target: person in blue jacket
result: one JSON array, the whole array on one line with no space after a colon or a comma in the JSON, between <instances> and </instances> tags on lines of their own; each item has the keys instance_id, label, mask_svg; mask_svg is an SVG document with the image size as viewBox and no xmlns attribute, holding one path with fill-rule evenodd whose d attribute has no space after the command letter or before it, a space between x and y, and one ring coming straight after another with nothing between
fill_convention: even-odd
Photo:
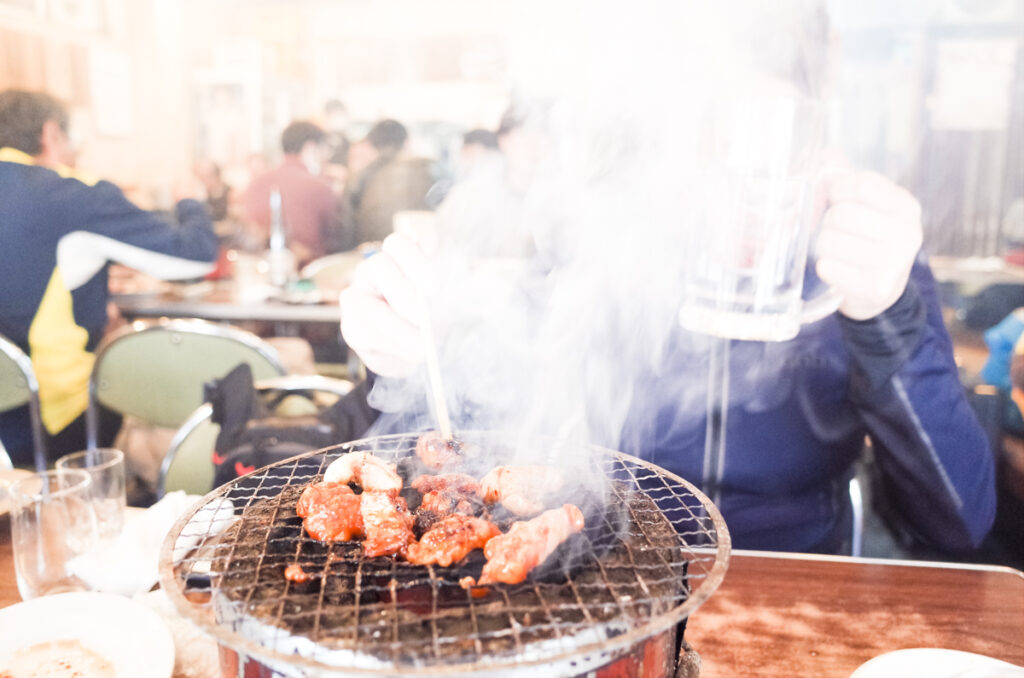
<instances>
[{"instance_id":1,"label":"person in blue jacket","mask_svg":"<svg viewBox=\"0 0 1024 678\"><path fill-rule=\"evenodd\" d=\"M715 473L705 473L706 400L694 399L694 384L708 384L707 341L674 323L680 304L658 302L660 335L647 353L625 349L651 299L678 294L681 260L670 233L682 227L674 220L643 208L684 192L701 193L700 180L689 185L679 163L663 163L639 120L636 128L617 122L598 140L597 169L578 190L589 192L575 231L559 231L556 220L569 211L574 194L549 190L548 215L537 212L531 225L547 269L535 286L548 289L575 283L605 292L597 298L566 298L555 309L566 332L542 334L526 314L506 303L503 322L513 331L517 324L548 342L534 356L566 346L566 368L556 362L528 389L513 392L509 377L537 367L528 360L499 373L515 354L451 375L469 356L451 356L452 333L438 339L442 362L449 369L449 383L490 385L508 390L507 405L519 400L554 401L545 393L576 377L575 392L606 400L631 395L622 429L603 428L604 443L649 460L713 492L737 547L805 552L849 553L853 522L849 482L869 438L883 493L898 511L904 528L922 545L953 554L979 547L994 521L996 501L992 450L962 387L933 279L922 246L921 206L910 193L879 174L844 168L831 173L822 186L814 274L843 298L836 313L804 327L792 341L773 343L730 341L731 397L725 413L725 445ZM375 387L370 400L397 409L398 398L384 399L397 380L412 381L422 373L421 294L452 267L433 257L430 234L394 233L385 240L380 252L362 263L341 298L341 326L346 343L381 380ZM753 49L751 85L822 98L826 69L822 59L831 35L822 11L809 12L779 31L754 19L774 17L775 5L748 19L759 40L735 43ZM580 252L602 252L585 273L606 277L606 284L571 277L557 251L559 242L576 243ZM476 344L499 348L513 344L498 333ZM614 374L615 393L598 390L602 372ZM622 209L608 230L594 228L606 212ZM588 400L573 416L597 424ZM651 153L653 171L637 179L644 153ZM517 297L492 295L481 304L497 306ZM612 339L588 331L601 328L614 324ZM543 243L546 216L556 225ZM596 237L607 237L612 247L596 248ZM612 317L605 308L616 303L624 313ZM438 308L453 306L457 295L449 295ZM631 133L649 145L630 145ZM575 130L567 125L557 130L572 137ZM623 115L644 109L637 101ZM571 422L550 421L552 431ZM545 162L554 163L561 157L553 151ZM549 147L561 139L552 133Z\"/></svg>"},{"instance_id":2,"label":"person in blue jacket","mask_svg":"<svg viewBox=\"0 0 1024 678\"><path fill-rule=\"evenodd\" d=\"M898 509L907 529L923 545L953 554L977 547L989 531L995 514L994 460L986 437L966 398L942 316L934 281L921 250L920 208L910 194L877 174L849 171L835 175L828 188L829 204L818 246L817 274L844 296L838 313L804 327L793 341L777 343L731 341L733 388L753 393L730 402L717 497L736 547L804 552L849 553L853 517L847 483L869 437L885 491ZM376 376L406 378L418 369L423 357L415 299L431 266L430 247L408 234L391 234L378 254L363 262L340 299L344 339ZM694 350L693 335L676 326L660 361L637 379L619 446L623 451L643 457L700 485L704 477L705 418L693 416L692 384L707 383L707 365ZM494 381L494 375L480 374L480 381ZM592 361L605 358L595 350Z\"/></svg>"},{"instance_id":3,"label":"person in blue jacket","mask_svg":"<svg viewBox=\"0 0 1024 678\"><path fill-rule=\"evenodd\" d=\"M0 92L0 258L0 332L29 354L39 383L42 420L49 438L47 445L51 457L85 447L84 417L87 401L87 384L94 358L93 353L107 326L107 273L110 262L121 263L162 279L197 279L212 270L219 247L206 206L192 199L181 200L176 207L177 223L134 206L114 184L85 176L71 167L74 162L65 105L47 93L12 89ZM0 414L0 437L15 463L26 464L32 459L28 413L24 407ZM101 441L109 444L117 432L118 420L107 417Z\"/></svg>"}]
</instances>

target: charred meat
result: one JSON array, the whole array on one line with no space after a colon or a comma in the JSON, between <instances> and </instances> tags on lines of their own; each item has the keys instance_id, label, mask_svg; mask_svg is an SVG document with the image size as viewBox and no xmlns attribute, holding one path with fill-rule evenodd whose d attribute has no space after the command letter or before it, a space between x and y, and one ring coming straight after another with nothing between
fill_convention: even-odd
<instances>
[{"instance_id":1,"label":"charred meat","mask_svg":"<svg viewBox=\"0 0 1024 678\"><path fill-rule=\"evenodd\" d=\"M487 559L477 585L496 583L516 584L523 581L531 570L542 562L564 541L571 535L582 530L584 526L584 518L579 508L571 504L566 504L559 508L549 510L530 520L515 522L506 534L488 540L483 550ZM465 581L464 587L472 581Z\"/></svg>"},{"instance_id":2,"label":"charred meat","mask_svg":"<svg viewBox=\"0 0 1024 678\"><path fill-rule=\"evenodd\" d=\"M360 451L346 454L340 457L329 465L325 472L324 481L346 484L354 482L367 491L399 491L402 487L402 480L396 471L396 465L385 461L367 452Z\"/></svg>"},{"instance_id":3,"label":"charred meat","mask_svg":"<svg viewBox=\"0 0 1024 678\"><path fill-rule=\"evenodd\" d=\"M310 574L306 572L300 564L294 563L287 566L284 573L285 579L294 583L302 584L311 581L314 577Z\"/></svg>"},{"instance_id":4,"label":"charred meat","mask_svg":"<svg viewBox=\"0 0 1024 678\"><path fill-rule=\"evenodd\" d=\"M462 443L456 438L444 438L440 432L431 431L423 434L418 438L416 446L416 454L425 466L435 470L439 470L459 463L463 456Z\"/></svg>"},{"instance_id":5,"label":"charred meat","mask_svg":"<svg viewBox=\"0 0 1024 678\"><path fill-rule=\"evenodd\" d=\"M308 534L315 539L325 542L336 541L347 541L363 535L363 521L360 509L361 503L360 496L356 494L344 483L321 482L305 487L296 505L296 514L304 519L303 526Z\"/></svg>"},{"instance_id":6,"label":"charred meat","mask_svg":"<svg viewBox=\"0 0 1024 678\"><path fill-rule=\"evenodd\" d=\"M466 473L451 473L438 475L422 475L416 478L410 483L412 487L424 494L434 491L446 491L464 494L476 494L479 490L480 485L476 479Z\"/></svg>"},{"instance_id":7,"label":"charred meat","mask_svg":"<svg viewBox=\"0 0 1024 678\"><path fill-rule=\"evenodd\" d=\"M470 475L459 473L440 475L422 475L412 481L411 486L423 494L417 513L423 515L426 520L421 522L427 529L432 522L454 513L473 515L478 507L479 501L477 497L479 490L479 483Z\"/></svg>"},{"instance_id":8,"label":"charred meat","mask_svg":"<svg viewBox=\"0 0 1024 678\"><path fill-rule=\"evenodd\" d=\"M473 550L484 547L489 540L499 535L500 531L493 523L481 518L457 514L453 514L439 521L428 531L423 536L418 543L409 544L405 559L412 563L423 565L434 564L445 567L461 560Z\"/></svg>"},{"instance_id":9,"label":"charred meat","mask_svg":"<svg viewBox=\"0 0 1024 678\"><path fill-rule=\"evenodd\" d=\"M414 520L407 507L405 500L394 492L364 491L361 496L360 510L364 526L365 538L363 545L364 554L368 557L374 557L387 555L404 554L408 545L415 540L412 530Z\"/></svg>"},{"instance_id":10,"label":"charred meat","mask_svg":"<svg viewBox=\"0 0 1024 678\"><path fill-rule=\"evenodd\" d=\"M537 465L523 465L521 466L499 466L494 468L481 480L479 493L484 502L491 504L499 502L512 513L518 516L529 516L539 514L544 508L544 503L547 496L559 490L564 485L564 476L560 470L551 466Z\"/></svg>"}]
</instances>

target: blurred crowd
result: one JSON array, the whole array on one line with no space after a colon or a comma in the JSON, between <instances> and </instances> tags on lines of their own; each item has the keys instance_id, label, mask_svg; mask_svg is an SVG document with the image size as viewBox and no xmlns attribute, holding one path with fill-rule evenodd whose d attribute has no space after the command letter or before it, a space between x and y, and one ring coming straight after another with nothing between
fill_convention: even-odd
<instances>
[{"instance_id":1,"label":"blurred crowd","mask_svg":"<svg viewBox=\"0 0 1024 678\"><path fill-rule=\"evenodd\" d=\"M288 244L300 267L326 255L377 246L393 230L396 213L446 211L453 225L470 221L460 214L472 201L459 196L472 192L470 178L485 182L490 193L502 185L515 194L515 181L509 177L507 164L516 162L514 137L519 124L515 113L509 110L495 130L478 128L463 132L456 152L445 158L425 157L410 151L410 130L400 121L388 118L377 120L361 138L350 139L350 121L345 104L336 98L325 103L321 117L293 121L281 132L278 163L269 162L270 153L249 155L243 169L227 172L210 158L199 158L193 168L199 194L203 195L222 241L227 248L256 252L267 248L272 223L271 193L279 190ZM526 239L517 235L508 215L516 214L513 198L493 211L510 224L508 234L500 248L519 253L527 249Z\"/></svg>"}]
</instances>

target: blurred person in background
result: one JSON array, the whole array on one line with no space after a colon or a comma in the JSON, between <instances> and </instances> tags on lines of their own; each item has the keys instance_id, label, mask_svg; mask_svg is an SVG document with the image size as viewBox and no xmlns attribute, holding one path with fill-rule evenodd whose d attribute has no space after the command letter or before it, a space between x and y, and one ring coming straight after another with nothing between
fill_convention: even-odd
<instances>
[{"instance_id":1,"label":"blurred person in background","mask_svg":"<svg viewBox=\"0 0 1024 678\"><path fill-rule=\"evenodd\" d=\"M87 386L96 348L108 325L108 268L116 262L164 280L200 278L211 271L219 249L206 206L194 199L181 199L175 207L176 223L134 206L113 183L92 179L70 168L74 150L69 143L68 110L64 104L44 92L9 90L0 92L0 240L5 261L0 268L0 331L30 356L38 381L43 424L48 435L47 450L53 458L85 447L84 413L87 403ZM0 436L16 464L30 464L32 453L29 414L26 407L0 414ZM118 431L120 417L102 412L99 444L109 445Z\"/></svg>"},{"instance_id":2,"label":"blurred person in background","mask_svg":"<svg viewBox=\"0 0 1024 678\"><path fill-rule=\"evenodd\" d=\"M456 171L457 176L463 176L471 172L478 162L490 162L499 152L498 134L488 129L477 128L466 132L463 136Z\"/></svg>"},{"instance_id":3,"label":"blurred person in background","mask_svg":"<svg viewBox=\"0 0 1024 678\"><path fill-rule=\"evenodd\" d=\"M503 115L497 132L479 129L466 132L460 153L455 182L437 209L439 233L447 246L459 248L468 255L482 257L523 257L530 254L534 247L530 226L523 221L523 203L531 175L544 148L543 137L523 128L525 112L513 105Z\"/></svg>"},{"instance_id":4,"label":"blurred person in background","mask_svg":"<svg viewBox=\"0 0 1024 678\"><path fill-rule=\"evenodd\" d=\"M350 171L357 172L358 158L370 161L350 179L344 208L337 217L350 237L340 248L349 249L364 243L381 241L393 230L393 215L402 210L429 210L427 195L436 180L433 164L429 159L409 156L405 151L409 134L404 125L395 120L387 119L378 122L370 130L362 143L354 145L350 152Z\"/></svg>"},{"instance_id":5,"label":"blurred person in background","mask_svg":"<svg viewBox=\"0 0 1024 678\"><path fill-rule=\"evenodd\" d=\"M253 225L265 241L269 238L271 217L270 196L275 187L280 190L287 242L300 266L327 253L337 202L330 184L321 174L328 155L327 135L322 128L309 121L294 121L282 131L281 142L284 158L279 165L255 177L242 194L241 208L244 218Z\"/></svg>"},{"instance_id":6,"label":"blurred person in background","mask_svg":"<svg viewBox=\"0 0 1024 678\"><path fill-rule=\"evenodd\" d=\"M229 215L232 201L232 190L230 185L223 179L220 166L208 159L201 159L194 164L193 173L202 186L205 194L205 202L215 222L227 219Z\"/></svg>"},{"instance_id":7,"label":"blurred person in background","mask_svg":"<svg viewBox=\"0 0 1024 678\"><path fill-rule=\"evenodd\" d=\"M342 195L349 174L349 152L351 144L346 132L349 122L349 118L347 108L344 103L337 99L329 99L324 106L323 125L329 150L327 159L321 173L329 180L336 195Z\"/></svg>"},{"instance_id":8,"label":"blurred person in background","mask_svg":"<svg viewBox=\"0 0 1024 678\"><path fill-rule=\"evenodd\" d=\"M338 99L329 99L324 106L324 117L323 126L326 134L329 151L327 162L332 165L347 166L348 162L348 156L351 143L347 135L347 128L349 124L349 117L348 110L344 103Z\"/></svg>"},{"instance_id":9,"label":"blurred person in background","mask_svg":"<svg viewBox=\"0 0 1024 678\"><path fill-rule=\"evenodd\" d=\"M902 536L928 554L965 555L982 544L993 522L996 505L993 454L959 379L934 280L922 250L921 206L909 192L876 173L837 168L823 185L815 272L843 298L837 312L806 326L789 342L731 341L729 401L718 501L736 548L849 554L854 521L848 483L870 437L879 491L892 509ZM549 294L532 300L524 325L540 335L542 321L556 331L528 357L556 351L560 342L570 346L552 366L580 382L575 386L596 401L616 394L593 390L588 380L617 375L610 385L629 398L611 444L692 480L704 479L706 420L701 388L708 380L707 339L684 330L677 321L681 298L680 253L657 247L653 228L672 229L671 223L619 224L616 230L595 219L574 222L568 238L537 239L538 255L544 267L531 284ZM420 336L419 290L432 289L447 270L436 267L431 234L394 233L383 242L382 252L362 262L341 298L342 332L372 374L387 377L380 398L420 372L425 351ZM740 2L737 16L764 39L735 42L737 50L753 50L754 85L785 80L796 97L823 97L829 25L820 3L806 3L792 16ZM584 175L614 203L657 197L616 192L630 180L628 162L646 149L606 136L599 173ZM539 399L565 385L540 372L524 397ZM656 341L636 342L645 308L660 333ZM566 242L588 267L571 268L571 258L547 253ZM569 197L553 191L542 204L555 214ZM499 394L461 410L479 412L485 405L510 406ZM592 286L604 293L600 299L580 299L573 288ZM514 355L485 356L476 362L497 367ZM439 347L468 345L461 336L448 336ZM476 382L499 378L475 369ZM481 345L512 346L500 336ZM535 150L524 136L521 151L530 156ZM510 178L514 186L529 174L518 173ZM497 295L478 305L501 305ZM528 361L508 373L533 369ZM451 299L445 299L445 313L453 314ZM489 415L503 425L501 410ZM633 131L616 120L615 130ZM559 432L566 421L554 416Z\"/></svg>"}]
</instances>

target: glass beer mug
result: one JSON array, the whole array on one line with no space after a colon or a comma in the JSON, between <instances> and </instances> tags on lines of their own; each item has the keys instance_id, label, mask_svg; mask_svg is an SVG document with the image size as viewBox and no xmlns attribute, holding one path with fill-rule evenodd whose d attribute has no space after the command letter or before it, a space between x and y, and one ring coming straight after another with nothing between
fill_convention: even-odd
<instances>
[{"instance_id":1,"label":"glass beer mug","mask_svg":"<svg viewBox=\"0 0 1024 678\"><path fill-rule=\"evenodd\" d=\"M711 106L699 140L702 175L685 239L684 270L685 297L679 315L681 325L689 330L728 338L763 341L786 341L796 336L802 324L821 319L836 310L841 298L831 289L808 301L802 298L810 242L821 218L822 206L816 198L824 138L824 112L821 102L795 96L767 96L729 100Z\"/></svg>"}]
</instances>

